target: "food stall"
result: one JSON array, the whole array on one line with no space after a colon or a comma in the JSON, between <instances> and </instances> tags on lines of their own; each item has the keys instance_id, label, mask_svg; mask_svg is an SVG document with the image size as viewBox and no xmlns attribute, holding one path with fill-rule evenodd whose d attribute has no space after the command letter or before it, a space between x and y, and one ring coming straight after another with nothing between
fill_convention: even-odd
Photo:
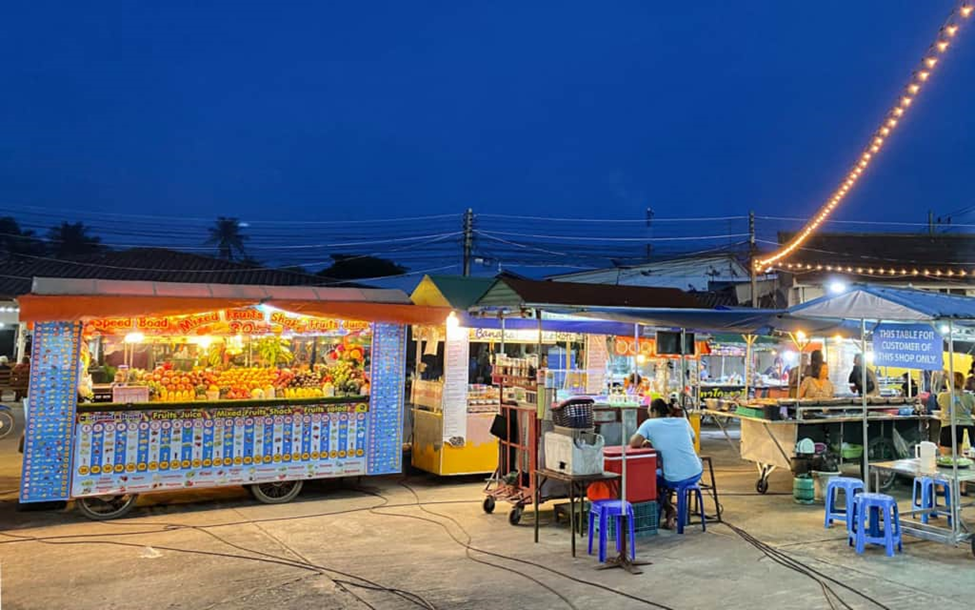
<instances>
[{"instance_id":1,"label":"food stall","mask_svg":"<svg viewBox=\"0 0 975 610\"><path fill-rule=\"evenodd\" d=\"M411 389L413 427L411 461L414 467L438 475L489 474L496 468L498 454L497 439L489 432L500 401L497 387L491 383L489 359L495 339L461 325L457 311L462 315L493 283L493 279L449 276L425 276L411 295L411 300L417 305L449 308L453 313L439 324L426 326L417 325L412 328L412 338L415 343L416 363Z\"/></svg>"},{"instance_id":2,"label":"food stall","mask_svg":"<svg viewBox=\"0 0 975 610\"><path fill-rule=\"evenodd\" d=\"M858 286L838 295L823 297L793 308L791 314L813 320L853 320L859 323L861 353L866 355L871 347L875 364L923 371L946 372L950 380L956 373L955 340L970 338L975 327L975 298L916 290L868 286ZM866 451L863 456L864 483L867 490L873 485L878 487L884 478L900 476L913 478L928 477L947 487L946 508L938 509L911 506L909 510L900 511L900 528L907 535L952 545L969 542L975 554L975 538L962 521L961 510L973 507L973 502L963 500L960 489L961 480L975 480L970 471L974 461L963 455L954 413L956 405L954 384L947 383L948 420L951 428L951 451L928 466L911 451L902 459L869 461ZM869 397L861 397L861 415L865 447L872 422ZM948 519L914 520L915 516L928 513L947 513ZM865 386L867 373L863 368L863 382ZM941 388L926 388L935 391Z\"/></svg>"},{"instance_id":3,"label":"food stall","mask_svg":"<svg viewBox=\"0 0 975 610\"><path fill-rule=\"evenodd\" d=\"M406 324L443 320L448 311L412 305L401 291L342 288L278 287L35 279L33 292L20 299L22 318L35 326L20 502L27 503L74 499L84 514L99 519L118 517L132 508L138 494L182 489L243 485L260 501L275 503L293 500L307 479L401 473L405 375ZM110 390L95 392L94 375L110 379Z\"/></svg>"},{"instance_id":4,"label":"food stall","mask_svg":"<svg viewBox=\"0 0 975 610\"><path fill-rule=\"evenodd\" d=\"M775 398L788 396L787 378L783 365L783 355L793 353L776 338L734 333L712 333L708 342L708 352L702 359L699 400L722 400L744 398L747 391L748 396Z\"/></svg>"}]
</instances>

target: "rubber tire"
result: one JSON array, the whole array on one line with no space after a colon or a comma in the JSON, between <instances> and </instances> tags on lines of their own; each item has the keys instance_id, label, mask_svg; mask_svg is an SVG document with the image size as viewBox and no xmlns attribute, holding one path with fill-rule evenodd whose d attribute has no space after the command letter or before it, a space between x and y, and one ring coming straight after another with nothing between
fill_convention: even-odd
<instances>
[{"instance_id":1,"label":"rubber tire","mask_svg":"<svg viewBox=\"0 0 975 610\"><path fill-rule=\"evenodd\" d=\"M290 502L300 494L304 481L302 480L287 481L247 485L248 489L252 496L259 501L265 504L282 504ZM263 486L273 486L279 489L290 484L292 487L282 495L269 495L260 488Z\"/></svg>"},{"instance_id":2,"label":"rubber tire","mask_svg":"<svg viewBox=\"0 0 975 610\"><path fill-rule=\"evenodd\" d=\"M135 507L138 496L137 494L126 494L128 497L122 505L114 511L110 512L100 512L89 506L89 501L97 499L97 497L90 498L86 497L76 499L75 504L79 511L85 516L90 519L98 521L102 521L120 518L127 514Z\"/></svg>"},{"instance_id":3,"label":"rubber tire","mask_svg":"<svg viewBox=\"0 0 975 610\"><path fill-rule=\"evenodd\" d=\"M15 425L15 421L13 415L8 411L4 410L0 410L0 439L4 438L13 432Z\"/></svg>"},{"instance_id":4,"label":"rubber tire","mask_svg":"<svg viewBox=\"0 0 975 610\"><path fill-rule=\"evenodd\" d=\"M483 509L486 514L492 514L494 511L496 506L496 502L494 498L489 496L484 499L482 506Z\"/></svg>"},{"instance_id":5,"label":"rubber tire","mask_svg":"<svg viewBox=\"0 0 975 610\"><path fill-rule=\"evenodd\" d=\"M971 539L971 548L973 556L975 556L975 537L974 535Z\"/></svg>"},{"instance_id":6,"label":"rubber tire","mask_svg":"<svg viewBox=\"0 0 975 610\"><path fill-rule=\"evenodd\" d=\"M516 526L520 523L523 513L523 507L517 507L513 508L509 514L508 519L510 525Z\"/></svg>"},{"instance_id":7,"label":"rubber tire","mask_svg":"<svg viewBox=\"0 0 975 610\"><path fill-rule=\"evenodd\" d=\"M756 490L758 493L763 495L767 493L769 485L767 479L761 477L756 483Z\"/></svg>"}]
</instances>

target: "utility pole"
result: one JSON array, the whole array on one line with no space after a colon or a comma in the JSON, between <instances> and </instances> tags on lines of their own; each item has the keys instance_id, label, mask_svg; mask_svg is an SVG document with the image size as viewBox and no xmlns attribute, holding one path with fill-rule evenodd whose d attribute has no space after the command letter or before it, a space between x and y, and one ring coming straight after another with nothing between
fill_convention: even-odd
<instances>
[{"instance_id":1,"label":"utility pole","mask_svg":"<svg viewBox=\"0 0 975 610\"><path fill-rule=\"evenodd\" d=\"M649 263L652 256L652 245L651 241L652 235L652 221L654 214L652 207L646 207L646 224L648 241L646 245L646 258Z\"/></svg>"},{"instance_id":2,"label":"utility pole","mask_svg":"<svg viewBox=\"0 0 975 610\"><path fill-rule=\"evenodd\" d=\"M750 260L749 264L751 272L751 299L753 308L757 308L759 304L757 285L757 278L758 270L756 266L757 254L755 216L754 211L749 211L749 238Z\"/></svg>"},{"instance_id":3,"label":"utility pole","mask_svg":"<svg viewBox=\"0 0 975 610\"><path fill-rule=\"evenodd\" d=\"M934 215L932 210L929 210L928 215L928 228L929 236L933 237L935 233L934 222Z\"/></svg>"},{"instance_id":4,"label":"utility pole","mask_svg":"<svg viewBox=\"0 0 975 610\"><path fill-rule=\"evenodd\" d=\"M472 208L468 208L464 214L463 223L463 276L470 276L473 244L473 226L474 216Z\"/></svg>"}]
</instances>

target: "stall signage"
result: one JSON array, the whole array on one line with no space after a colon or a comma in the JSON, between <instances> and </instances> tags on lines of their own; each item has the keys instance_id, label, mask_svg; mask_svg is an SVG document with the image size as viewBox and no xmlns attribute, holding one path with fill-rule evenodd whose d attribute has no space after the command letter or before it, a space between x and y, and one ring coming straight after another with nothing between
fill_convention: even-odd
<instances>
[{"instance_id":1,"label":"stall signage","mask_svg":"<svg viewBox=\"0 0 975 610\"><path fill-rule=\"evenodd\" d=\"M607 338L605 335L591 335L588 337L586 353L585 367L588 374L586 384L586 393L593 394L598 394L603 392L605 388L605 376L608 359Z\"/></svg>"},{"instance_id":2,"label":"stall signage","mask_svg":"<svg viewBox=\"0 0 975 610\"><path fill-rule=\"evenodd\" d=\"M503 333L504 343L524 343L533 344L539 342L539 331L530 329L505 329ZM502 342L502 329L472 328L468 330L470 341L481 342ZM585 336L575 333L548 331L542 331L541 342L547 344L553 344L569 342L581 342Z\"/></svg>"},{"instance_id":3,"label":"stall signage","mask_svg":"<svg viewBox=\"0 0 975 610\"><path fill-rule=\"evenodd\" d=\"M928 324L879 324L873 332L874 364L878 366L890 366L903 368L927 370L941 370L943 366L943 338Z\"/></svg>"},{"instance_id":4,"label":"stall signage","mask_svg":"<svg viewBox=\"0 0 975 610\"><path fill-rule=\"evenodd\" d=\"M443 402L443 440L455 446L463 446L467 435L467 402L469 367L469 335L465 328L452 328L448 327L444 354L444 379L442 392Z\"/></svg>"},{"instance_id":5,"label":"stall signage","mask_svg":"<svg viewBox=\"0 0 975 610\"><path fill-rule=\"evenodd\" d=\"M285 330L295 333L334 333L339 334L360 332L369 328L369 322L332 319L293 315L283 312L272 312L269 316L258 308L249 307L196 314L188 316L121 318L100 318L91 320L87 323L86 332L107 335L128 333L137 330L146 334L155 335L171 333L191 334L266 334Z\"/></svg>"}]
</instances>

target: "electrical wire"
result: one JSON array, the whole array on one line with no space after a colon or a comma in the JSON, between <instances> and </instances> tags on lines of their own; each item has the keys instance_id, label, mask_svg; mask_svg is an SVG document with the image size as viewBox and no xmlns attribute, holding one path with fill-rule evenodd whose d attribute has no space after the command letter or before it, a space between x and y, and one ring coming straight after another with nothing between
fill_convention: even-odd
<instances>
[{"instance_id":1,"label":"electrical wire","mask_svg":"<svg viewBox=\"0 0 975 610\"><path fill-rule=\"evenodd\" d=\"M823 588L825 596L828 590L845 608L851 608L826 582L834 584L858 596L883 610L892 610L878 600L844 583L817 570L795 558L759 540L744 530L724 520L722 523L744 540L761 551L776 563L804 575L818 582Z\"/></svg>"},{"instance_id":2,"label":"electrical wire","mask_svg":"<svg viewBox=\"0 0 975 610\"><path fill-rule=\"evenodd\" d=\"M579 578L536 562L489 551L475 547L456 538L443 523L433 520L429 520L445 530L456 543L472 551L493 557L527 565L543 570L574 582L596 588L646 605L664 610L674 610L667 606L591 581ZM450 520L471 539L470 534L452 517L431 511L425 509L425 512ZM415 490L404 481L400 481L400 485L409 490L413 495L417 502L421 501ZM412 516L411 517L423 520L423 518ZM381 498L381 494L376 494Z\"/></svg>"},{"instance_id":3,"label":"electrical wire","mask_svg":"<svg viewBox=\"0 0 975 610\"><path fill-rule=\"evenodd\" d=\"M645 225L650 225L657 222L709 222L733 220L747 220L748 216L697 217L691 218L660 218L656 217L639 219L618 219L596 218L570 218L527 216L483 213L478 213L476 217L492 218L512 220L527 220L565 222L598 223L639 223Z\"/></svg>"}]
</instances>

